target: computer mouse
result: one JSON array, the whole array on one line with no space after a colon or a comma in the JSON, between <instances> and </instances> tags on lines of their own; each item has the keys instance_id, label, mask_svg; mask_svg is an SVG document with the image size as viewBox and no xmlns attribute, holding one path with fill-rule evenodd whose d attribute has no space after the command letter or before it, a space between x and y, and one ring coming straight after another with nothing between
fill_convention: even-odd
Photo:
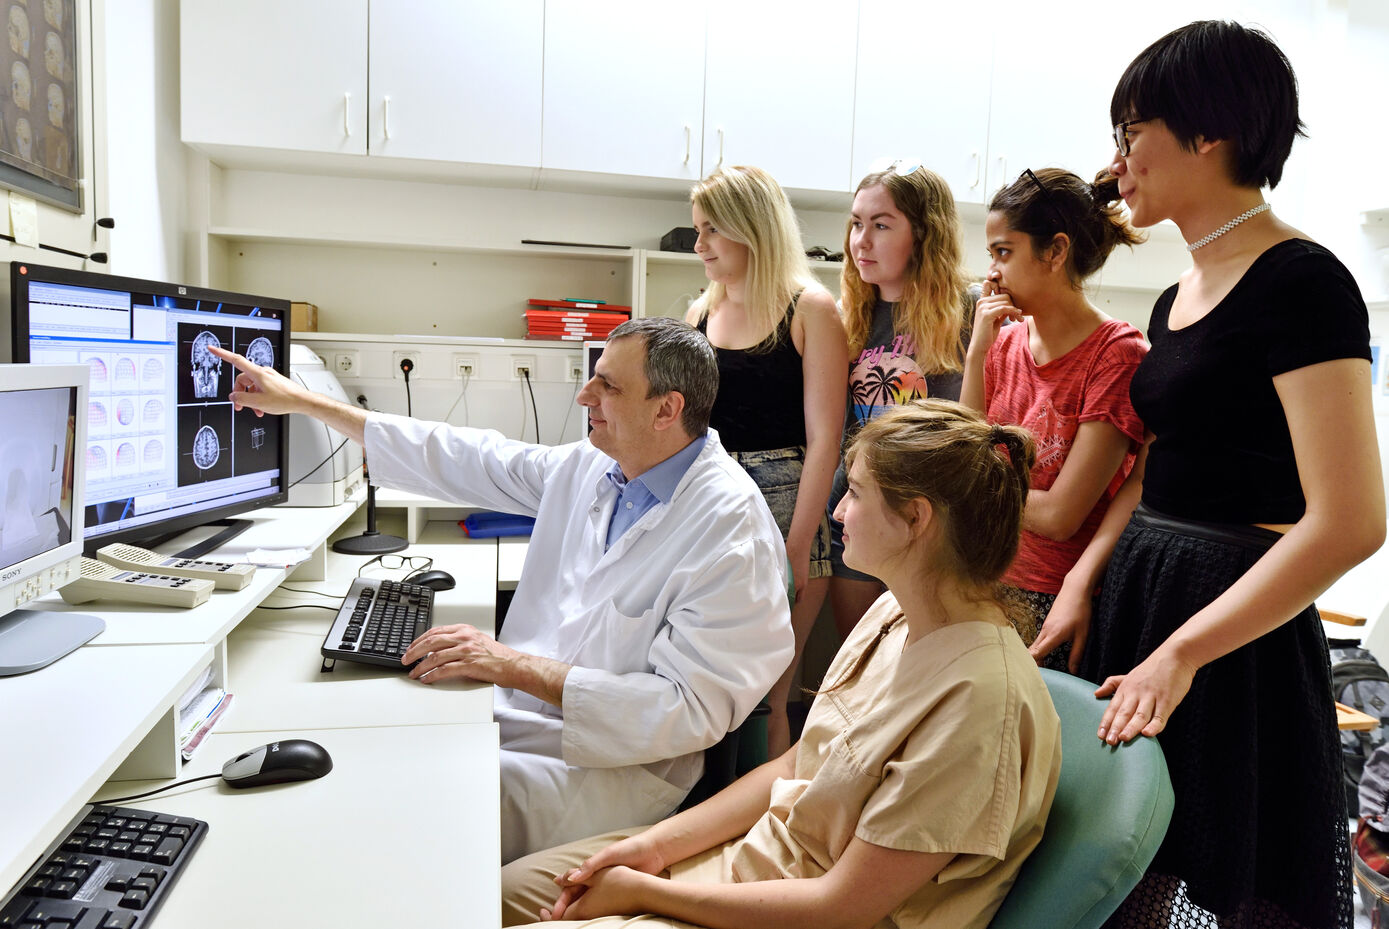
<instances>
[{"instance_id":1,"label":"computer mouse","mask_svg":"<svg viewBox=\"0 0 1389 929\"><path fill-rule=\"evenodd\" d=\"M264 745L242 753L226 762L222 769L222 777L231 788L242 788L318 778L331 771L333 766L331 758L325 749L315 742L299 739L287 739Z\"/></svg>"},{"instance_id":2,"label":"computer mouse","mask_svg":"<svg viewBox=\"0 0 1389 929\"><path fill-rule=\"evenodd\" d=\"M408 580L412 583L427 587L435 591L449 590L455 587L456 581L452 575L444 571L437 570L428 570L415 575Z\"/></svg>"}]
</instances>

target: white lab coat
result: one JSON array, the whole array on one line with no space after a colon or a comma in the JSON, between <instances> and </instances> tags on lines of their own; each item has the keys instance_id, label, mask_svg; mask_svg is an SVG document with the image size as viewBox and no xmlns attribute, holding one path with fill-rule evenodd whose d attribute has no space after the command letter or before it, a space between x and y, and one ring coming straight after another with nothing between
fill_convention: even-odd
<instances>
[{"instance_id":1,"label":"white lab coat","mask_svg":"<svg viewBox=\"0 0 1389 929\"><path fill-rule=\"evenodd\" d=\"M561 710L520 691L498 688L494 700L502 747L502 843L504 860L573 839L659 820L677 806L702 772L702 751L740 724L789 664L793 655L783 540L757 486L724 451L714 431L680 482L669 505L659 503L603 551L616 493L605 475L614 461L586 441L558 447L527 445L496 433L373 413L365 429L365 445L373 482L429 496L537 517L526 560L500 639L513 649L570 663Z\"/></svg>"}]
</instances>

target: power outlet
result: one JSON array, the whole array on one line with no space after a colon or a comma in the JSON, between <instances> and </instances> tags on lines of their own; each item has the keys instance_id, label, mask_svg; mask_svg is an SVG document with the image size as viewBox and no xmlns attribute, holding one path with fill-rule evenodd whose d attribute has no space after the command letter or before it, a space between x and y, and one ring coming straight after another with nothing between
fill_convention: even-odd
<instances>
[{"instance_id":1,"label":"power outlet","mask_svg":"<svg viewBox=\"0 0 1389 929\"><path fill-rule=\"evenodd\" d=\"M392 378L397 379L404 379L404 373L401 368L401 362L405 360L412 362L411 379L418 379L419 373L419 352L395 351L392 355Z\"/></svg>"},{"instance_id":2,"label":"power outlet","mask_svg":"<svg viewBox=\"0 0 1389 929\"><path fill-rule=\"evenodd\" d=\"M568 360L568 377L571 382L581 382L587 380L583 363L581 356L570 356Z\"/></svg>"},{"instance_id":3,"label":"power outlet","mask_svg":"<svg viewBox=\"0 0 1389 929\"><path fill-rule=\"evenodd\" d=\"M535 381L537 377L536 357L527 355L512 355L512 380L523 380L528 376L531 381Z\"/></svg>"},{"instance_id":4,"label":"power outlet","mask_svg":"<svg viewBox=\"0 0 1389 929\"><path fill-rule=\"evenodd\" d=\"M459 379L471 378L477 375L478 360L475 355L455 354L453 358L453 364L454 376Z\"/></svg>"},{"instance_id":5,"label":"power outlet","mask_svg":"<svg viewBox=\"0 0 1389 929\"><path fill-rule=\"evenodd\" d=\"M332 370L336 375L350 377L357 376L360 369L360 360L357 352L340 352L332 355Z\"/></svg>"}]
</instances>

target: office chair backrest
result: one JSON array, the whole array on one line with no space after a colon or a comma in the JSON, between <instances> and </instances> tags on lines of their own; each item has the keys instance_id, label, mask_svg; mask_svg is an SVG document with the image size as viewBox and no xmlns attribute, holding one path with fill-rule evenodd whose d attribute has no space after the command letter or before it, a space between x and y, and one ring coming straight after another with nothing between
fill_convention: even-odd
<instances>
[{"instance_id":1,"label":"office chair backrest","mask_svg":"<svg viewBox=\"0 0 1389 929\"><path fill-rule=\"evenodd\" d=\"M1071 675L1041 670L1061 722L1062 765L1055 797L1041 842L1025 862L1016 881L990 925L990 929L1099 929L1139 881L1158 849L1172 816L1173 793L1165 761L1157 741L1144 737L1114 748L1107 747L1096 735L1106 703L1093 697L1094 685Z\"/></svg>"}]
</instances>

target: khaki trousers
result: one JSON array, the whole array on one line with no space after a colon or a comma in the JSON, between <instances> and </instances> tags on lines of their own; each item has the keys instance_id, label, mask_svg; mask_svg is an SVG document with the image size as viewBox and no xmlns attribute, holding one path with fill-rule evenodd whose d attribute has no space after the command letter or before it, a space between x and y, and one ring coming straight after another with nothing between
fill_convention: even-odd
<instances>
[{"instance_id":1,"label":"khaki trousers","mask_svg":"<svg viewBox=\"0 0 1389 929\"><path fill-rule=\"evenodd\" d=\"M644 929L667 927L671 929L705 929L700 926L673 919L646 914L634 916L610 916L584 921L540 922L539 910L552 906L559 892L553 878L575 867L611 843L643 831L645 827L634 827L577 841L519 858L502 868L502 926L545 926L549 929L574 929L578 927L609 929L639 925ZM718 884L722 879L723 869L722 854L733 843L728 843L681 862L663 875L675 880Z\"/></svg>"}]
</instances>

